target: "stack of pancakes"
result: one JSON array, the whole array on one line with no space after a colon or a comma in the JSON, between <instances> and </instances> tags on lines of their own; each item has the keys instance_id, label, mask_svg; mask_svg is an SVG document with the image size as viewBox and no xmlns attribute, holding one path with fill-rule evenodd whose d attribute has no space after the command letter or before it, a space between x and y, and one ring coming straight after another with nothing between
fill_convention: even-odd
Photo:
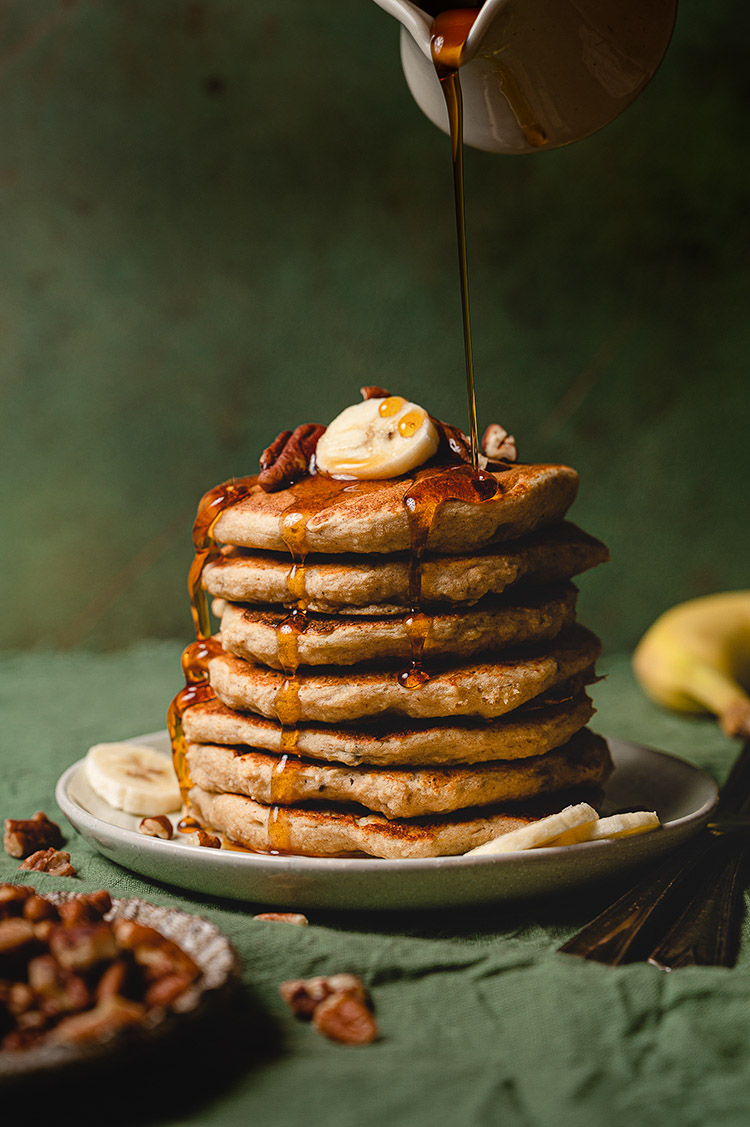
<instances>
[{"instance_id":1,"label":"stack of pancakes","mask_svg":"<svg viewBox=\"0 0 750 1127\"><path fill-rule=\"evenodd\" d=\"M567 804L571 798L602 787L612 767L605 742L584 727L594 711L584 688L601 648L597 638L575 622L576 592L571 577L608 559L605 546L563 519L577 491L577 474L566 466L513 465L496 475L501 488L494 499L475 504L447 499L438 507L421 567L421 609L427 616L423 665L429 677L409 688L403 674L414 657L409 600L412 531L403 497L426 470L393 480L358 482L321 495L312 478L270 495L257 488L222 514L213 533L226 550L204 570L204 584L221 619L221 651L208 662L214 698L184 712L192 808L201 821L248 849L318 855L368 854L387 858L456 855ZM298 563L291 568L290 545Z\"/></svg>"}]
</instances>

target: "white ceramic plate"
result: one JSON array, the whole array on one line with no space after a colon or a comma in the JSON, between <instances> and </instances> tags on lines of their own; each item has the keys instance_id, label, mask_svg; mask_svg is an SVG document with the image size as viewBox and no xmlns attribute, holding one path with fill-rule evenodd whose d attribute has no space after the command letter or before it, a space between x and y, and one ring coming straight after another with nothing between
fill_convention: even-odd
<instances>
[{"instance_id":1,"label":"white ceramic plate","mask_svg":"<svg viewBox=\"0 0 750 1127\"><path fill-rule=\"evenodd\" d=\"M674 756L610 738L609 745L616 768L608 784L602 814L623 808L656 810L663 824L661 829L622 840L586 843L564 848L544 848L504 855L470 857L456 856L415 860L349 859L276 856L205 848L187 844L178 835L171 841L147 837L136 832L139 818L113 809L93 793L86 780L81 759L59 778L56 799L71 824L107 858L148 878L199 892L285 908L378 909L436 908L513 899L560 891L615 873L662 855L696 833L705 823L717 800L717 787L705 773ZM135 738L131 741L169 753L166 731Z\"/></svg>"}]
</instances>

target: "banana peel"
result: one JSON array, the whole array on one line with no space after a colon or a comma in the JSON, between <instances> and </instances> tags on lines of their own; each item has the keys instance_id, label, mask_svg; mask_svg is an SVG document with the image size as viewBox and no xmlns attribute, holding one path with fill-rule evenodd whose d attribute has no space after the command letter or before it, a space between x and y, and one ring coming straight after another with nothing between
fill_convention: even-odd
<instances>
[{"instance_id":1,"label":"banana peel","mask_svg":"<svg viewBox=\"0 0 750 1127\"><path fill-rule=\"evenodd\" d=\"M740 590L697 598L677 605L659 617L645 634L634 651L633 668L637 679L648 696L657 703L671 710L684 713L712 713L717 716L722 729L729 737L750 739L750 698L744 686L750 685L750 590Z\"/></svg>"}]
</instances>

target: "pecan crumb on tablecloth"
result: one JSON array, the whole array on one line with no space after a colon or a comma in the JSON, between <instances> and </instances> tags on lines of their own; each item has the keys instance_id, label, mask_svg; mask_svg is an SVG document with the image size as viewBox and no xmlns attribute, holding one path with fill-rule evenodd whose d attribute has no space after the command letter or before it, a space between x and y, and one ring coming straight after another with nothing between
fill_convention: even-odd
<instances>
[{"instance_id":1,"label":"pecan crumb on tablecloth","mask_svg":"<svg viewBox=\"0 0 750 1127\"><path fill-rule=\"evenodd\" d=\"M296 1017L302 1020L311 1020L317 1030L329 1038L343 1044L363 1044L373 1042L378 1037L378 1028L368 993L360 978L350 974L340 974L331 976L319 976L304 980L288 980L280 984L279 991L282 998L290 1007Z\"/></svg>"},{"instance_id":2,"label":"pecan crumb on tablecloth","mask_svg":"<svg viewBox=\"0 0 750 1127\"><path fill-rule=\"evenodd\" d=\"M18 819L6 818L4 822L4 832L3 843L5 851L14 858L25 858L39 851L51 848L58 849L62 846L63 839L60 827L48 818L44 812L38 810L31 819Z\"/></svg>"}]
</instances>

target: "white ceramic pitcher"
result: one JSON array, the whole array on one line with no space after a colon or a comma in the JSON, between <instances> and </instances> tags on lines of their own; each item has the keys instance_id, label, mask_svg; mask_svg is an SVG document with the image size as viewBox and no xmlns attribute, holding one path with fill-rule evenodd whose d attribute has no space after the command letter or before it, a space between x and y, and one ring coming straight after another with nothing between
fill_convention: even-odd
<instances>
[{"instance_id":1,"label":"white ceramic pitcher","mask_svg":"<svg viewBox=\"0 0 750 1127\"><path fill-rule=\"evenodd\" d=\"M464 140L469 145L493 152L520 153L561 146L586 136L604 126L630 104L653 76L668 46L676 14L676 0L484 0L462 51L460 73L464 107ZM444 98L431 60L430 37L433 16L408 0L374 0L401 23L401 61L411 93L426 116L447 133L448 121ZM453 6L444 2L429 6L436 12Z\"/></svg>"}]
</instances>

